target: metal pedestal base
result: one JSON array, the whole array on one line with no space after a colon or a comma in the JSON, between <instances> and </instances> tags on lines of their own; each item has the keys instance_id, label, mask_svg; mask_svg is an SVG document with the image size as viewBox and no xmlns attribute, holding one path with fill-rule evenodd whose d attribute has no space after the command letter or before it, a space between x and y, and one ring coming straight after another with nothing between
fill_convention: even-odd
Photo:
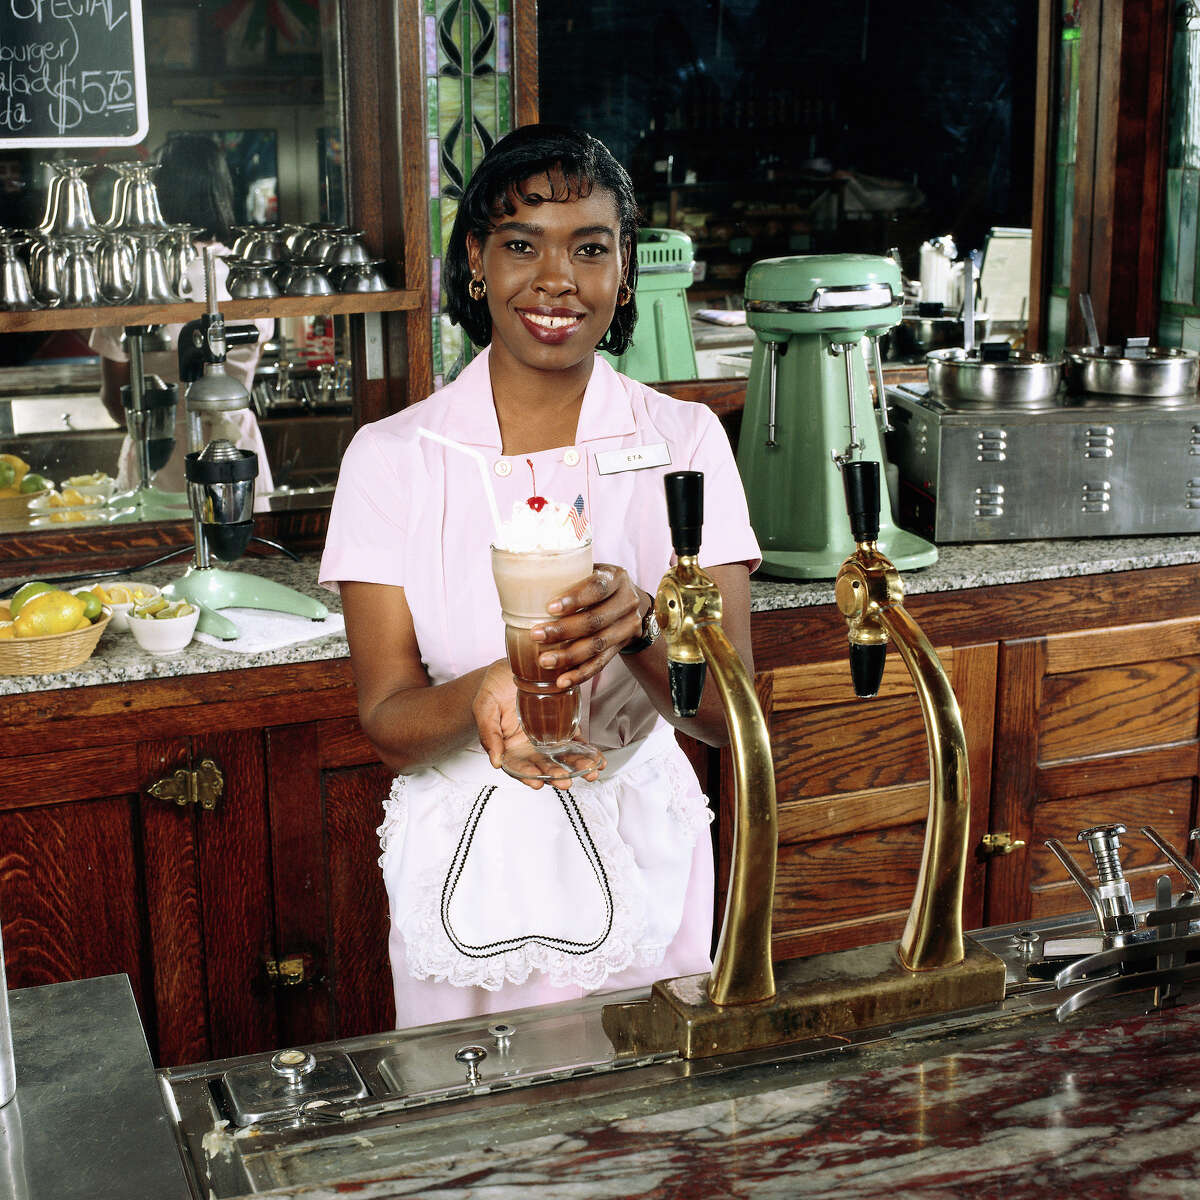
<instances>
[{"instance_id":1,"label":"metal pedestal base","mask_svg":"<svg viewBox=\"0 0 1200 1200\"><path fill-rule=\"evenodd\" d=\"M163 595L195 604L201 610L196 630L230 641L239 636L236 624L216 611L222 608L240 607L290 613L322 622L328 615L328 609L318 601L282 584L250 574L209 567L202 568L192 565L183 577L163 587Z\"/></svg>"},{"instance_id":2,"label":"metal pedestal base","mask_svg":"<svg viewBox=\"0 0 1200 1200\"><path fill-rule=\"evenodd\" d=\"M604 1007L602 1022L617 1054L644 1055L674 1049L684 1058L691 1059L768 1047L853 1030L878 1027L932 1015L999 1004L1005 995L1005 962L968 938L962 963L922 972L909 972L900 963L894 942L818 955L776 965L777 994L767 1001L719 1008L707 997L708 974L656 982L649 1000Z\"/></svg>"},{"instance_id":3,"label":"metal pedestal base","mask_svg":"<svg viewBox=\"0 0 1200 1200\"><path fill-rule=\"evenodd\" d=\"M761 570L764 574L791 579L833 579L845 558L846 542L836 536L827 546L796 550L774 550L764 544ZM919 536L904 530L881 528L878 544L880 552L892 562L898 570L909 570L929 566L937 561L938 553L937 547Z\"/></svg>"}]
</instances>

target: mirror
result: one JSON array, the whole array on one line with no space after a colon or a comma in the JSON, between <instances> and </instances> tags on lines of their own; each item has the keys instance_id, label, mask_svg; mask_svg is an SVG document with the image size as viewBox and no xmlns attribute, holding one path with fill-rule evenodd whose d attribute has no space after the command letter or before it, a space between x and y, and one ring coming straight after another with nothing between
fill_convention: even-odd
<instances>
[{"instance_id":1,"label":"mirror","mask_svg":"<svg viewBox=\"0 0 1200 1200\"><path fill-rule=\"evenodd\" d=\"M583 15L572 5L539 6L540 109L545 119L583 127L598 136L631 171L645 226L680 230L692 237L696 266L686 297L700 378L746 374L752 334L738 321L745 270L755 260L781 255L855 251L882 255L897 248L906 278L919 278L921 245L950 234L958 256L983 249L991 228L1027 228L1031 225L1035 99L1028 66L1035 59L1037 6L1010 0L967 8L946 0L901 5L855 0L840 5L764 0L619 0Z\"/></svg>"},{"instance_id":2,"label":"mirror","mask_svg":"<svg viewBox=\"0 0 1200 1200\"><path fill-rule=\"evenodd\" d=\"M234 232L216 247L221 254L235 250L237 229L320 223L344 227L347 215L342 116L339 0L297 5L230 5L227 0L157 0L143 5L149 132L137 146L0 150L0 226L18 236L37 228L52 211L66 160L85 163L72 203L88 205L95 225L108 223L122 194L145 197L122 163L154 164L197 135L215 144L230 180ZM0 341L0 448L57 486L50 494L14 506L0 487L0 532L57 522L83 523L142 520L151 514L110 505L75 505L66 481L105 476L117 492L136 483L136 455L130 455L119 391L111 386L101 398L107 359L128 373L122 327L104 327L102 304L140 302L115 298L119 269L104 261L105 242L89 238L77 252L94 273L94 286L53 302L55 330L4 334ZM260 320L258 346L231 353L252 399L243 423L257 424L271 479L260 473L259 509L328 503L342 452L353 431L347 317ZM167 224L193 219L180 188L188 163L168 180L166 165L146 176ZM173 287L190 268L194 299L203 299L203 265L180 268L169 236L152 249ZM146 371L170 382L178 377L175 350L158 353L147 340ZM128 231L145 221L145 210L128 200L116 225ZM66 308L83 307L79 328L63 328ZM23 248L36 300L39 285L29 243ZM180 256L203 240L182 236Z\"/></svg>"}]
</instances>

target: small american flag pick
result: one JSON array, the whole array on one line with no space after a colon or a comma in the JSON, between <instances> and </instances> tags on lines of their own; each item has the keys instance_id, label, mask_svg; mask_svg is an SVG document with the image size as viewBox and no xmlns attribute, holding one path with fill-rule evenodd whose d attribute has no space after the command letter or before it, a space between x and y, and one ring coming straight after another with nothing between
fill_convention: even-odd
<instances>
[{"instance_id":1,"label":"small american flag pick","mask_svg":"<svg viewBox=\"0 0 1200 1200\"><path fill-rule=\"evenodd\" d=\"M585 501L580 493L571 507L569 515L576 537L582 539L585 535L588 528L588 523L584 515Z\"/></svg>"}]
</instances>

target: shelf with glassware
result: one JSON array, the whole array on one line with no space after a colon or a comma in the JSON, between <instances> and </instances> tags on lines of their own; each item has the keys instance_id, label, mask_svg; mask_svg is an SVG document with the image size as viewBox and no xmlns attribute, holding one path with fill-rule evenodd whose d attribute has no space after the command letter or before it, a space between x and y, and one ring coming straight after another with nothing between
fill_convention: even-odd
<instances>
[{"instance_id":1,"label":"shelf with glassware","mask_svg":"<svg viewBox=\"0 0 1200 1200\"><path fill-rule=\"evenodd\" d=\"M35 332L115 326L181 324L201 316L206 306L199 302L174 302L149 305L119 305L72 308L52 308L24 311L0 312L0 333ZM420 291L395 289L380 292L281 297L221 301L221 312L228 323L242 320L417 310L422 302Z\"/></svg>"}]
</instances>

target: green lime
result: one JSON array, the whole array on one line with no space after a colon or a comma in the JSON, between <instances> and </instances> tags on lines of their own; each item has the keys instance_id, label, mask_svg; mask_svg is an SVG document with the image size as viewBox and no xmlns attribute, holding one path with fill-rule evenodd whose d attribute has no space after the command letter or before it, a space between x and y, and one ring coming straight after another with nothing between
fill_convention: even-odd
<instances>
[{"instance_id":1,"label":"green lime","mask_svg":"<svg viewBox=\"0 0 1200 1200\"><path fill-rule=\"evenodd\" d=\"M20 587L9 601L10 613L13 618L17 616L22 606L32 597L45 592L53 590L52 584L41 581L30 581Z\"/></svg>"},{"instance_id":2,"label":"green lime","mask_svg":"<svg viewBox=\"0 0 1200 1200\"><path fill-rule=\"evenodd\" d=\"M24 494L28 494L46 490L52 486L50 482L44 477L40 475L30 473L23 478L18 486L19 493Z\"/></svg>"},{"instance_id":3,"label":"green lime","mask_svg":"<svg viewBox=\"0 0 1200 1200\"><path fill-rule=\"evenodd\" d=\"M98 596L90 590L82 589L73 593L84 601L83 616L87 618L89 622L93 621L102 614L102 605Z\"/></svg>"},{"instance_id":4,"label":"green lime","mask_svg":"<svg viewBox=\"0 0 1200 1200\"><path fill-rule=\"evenodd\" d=\"M5 488L13 486L16 481L16 471L10 463L4 462L0 462L0 488Z\"/></svg>"}]
</instances>

